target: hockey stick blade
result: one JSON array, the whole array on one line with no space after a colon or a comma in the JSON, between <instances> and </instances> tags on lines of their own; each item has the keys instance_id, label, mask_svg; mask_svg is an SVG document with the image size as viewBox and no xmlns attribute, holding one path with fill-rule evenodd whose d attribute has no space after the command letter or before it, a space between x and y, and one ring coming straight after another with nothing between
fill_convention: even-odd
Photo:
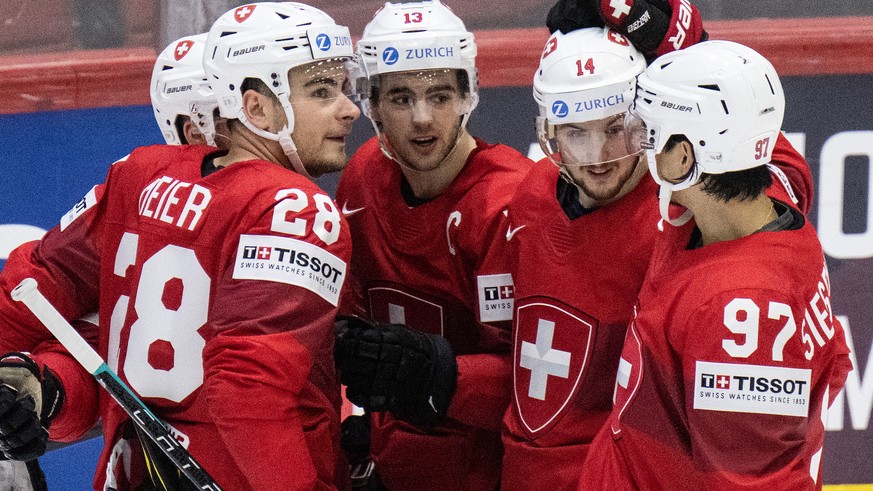
<instances>
[{"instance_id":1,"label":"hockey stick blade","mask_svg":"<svg viewBox=\"0 0 873 491\"><path fill-rule=\"evenodd\" d=\"M74 328L39 291L37 281L32 278L26 278L11 291L12 299L23 303L86 370L92 374L95 378L120 405L142 431L158 446L177 468L201 490L212 491L222 491L214 480L169 432L166 425L152 413L127 385L111 370L99 355L79 334Z\"/></svg>"}]
</instances>

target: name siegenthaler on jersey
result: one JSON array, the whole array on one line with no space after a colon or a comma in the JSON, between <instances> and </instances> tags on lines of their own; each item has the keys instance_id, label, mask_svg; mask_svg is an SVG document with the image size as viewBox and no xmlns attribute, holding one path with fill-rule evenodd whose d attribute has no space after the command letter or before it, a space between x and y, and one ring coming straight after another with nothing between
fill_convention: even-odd
<instances>
[{"instance_id":1,"label":"name siegenthaler on jersey","mask_svg":"<svg viewBox=\"0 0 873 491\"><path fill-rule=\"evenodd\" d=\"M340 292L346 270L346 263L327 251L310 243L286 237L259 235L241 235L239 243L233 277L237 279L251 279L273 281L295 285L309 290L317 294L335 306L338 304Z\"/></svg>"},{"instance_id":2,"label":"name siegenthaler on jersey","mask_svg":"<svg viewBox=\"0 0 873 491\"><path fill-rule=\"evenodd\" d=\"M727 363L717 363L696 361L694 409L807 417L809 408L809 397L811 370L768 366Z\"/></svg>"}]
</instances>

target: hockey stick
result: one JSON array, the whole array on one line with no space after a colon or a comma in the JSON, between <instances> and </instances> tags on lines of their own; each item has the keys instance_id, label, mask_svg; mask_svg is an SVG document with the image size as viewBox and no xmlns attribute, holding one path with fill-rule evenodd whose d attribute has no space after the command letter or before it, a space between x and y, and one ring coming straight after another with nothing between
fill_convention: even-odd
<instances>
[{"instance_id":1,"label":"hockey stick","mask_svg":"<svg viewBox=\"0 0 873 491\"><path fill-rule=\"evenodd\" d=\"M22 302L45 326L70 353L109 393L121 406L139 428L163 451L173 464L201 490L222 491L213 479L169 432L165 424L151 412L126 384L111 370L99 355L78 333L74 328L39 291L37 281L32 278L26 278L10 293L14 300Z\"/></svg>"}]
</instances>

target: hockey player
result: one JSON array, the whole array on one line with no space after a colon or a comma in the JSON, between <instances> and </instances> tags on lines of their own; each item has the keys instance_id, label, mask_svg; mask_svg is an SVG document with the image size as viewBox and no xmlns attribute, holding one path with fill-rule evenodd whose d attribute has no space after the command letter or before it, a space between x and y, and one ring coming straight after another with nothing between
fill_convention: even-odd
<instances>
[{"instance_id":1,"label":"hockey player","mask_svg":"<svg viewBox=\"0 0 873 491\"><path fill-rule=\"evenodd\" d=\"M457 16L437 0L399 4L386 3L367 26L357 46L370 87L363 107L378 134L355 153L341 179L336 193L353 235L352 281L355 286L344 309L363 318L340 321L336 354L349 399L372 412L372 455L379 478L391 491L428 489L493 490L499 483L501 418L509 401L509 325L505 322L511 314L512 283L506 270L492 268L492 263L504 259L492 252L494 243L504 240L501 233L502 212L531 161L505 145L490 144L469 135L466 124L478 101L475 39ZM373 361L374 351L386 356Z\"/></svg>"},{"instance_id":2,"label":"hockey player","mask_svg":"<svg viewBox=\"0 0 873 491\"><path fill-rule=\"evenodd\" d=\"M792 187L768 171L786 104L780 81L770 62L748 47L725 41L710 41L658 58L639 78L635 110L646 123L649 170L660 186L660 211L666 224L656 247L622 351L612 415L592 445L579 489L797 490L821 488L821 462L826 410L842 387L851 366L842 328L831 309L828 272L816 233L795 202ZM670 210L671 201L685 210Z\"/></svg>"},{"instance_id":3,"label":"hockey player","mask_svg":"<svg viewBox=\"0 0 873 491\"><path fill-rule=\"evenodd\" d=\"M655 205L657 185L649 176L640 147L642 124L628 113L634 99L636 77L646 66L645 56L635 47L638 42L651 51L677 33L667 21L646 30L646 37L630 42L627 25L609 21L612 9L601 11L600 1L559 2L550 12L548 24L554 32L545 45L532 89L541 114L537 121L537 135L546 157L533 166L510 205L504 244L515 284L515 313L513 321L513 358L512 403L505 414L502 490L575 489L589 445L610 414L614 381L623 339L654 245L659 217ZM695 37L688 37L680 48L698 41L704 34L696 8L690 20ZM665 15L647 2L637 2L635 11L644 6L658 11L646 17L657 20Z\"/></svg>"},{"instance_id":4,"label":"hockey player","mask_svg":"<svg viewBox=\"0 0 873 491\"><path fill-rule=\"evenodd\" d=\"M151 101L157 122L168 144L195 144L216 146L216 135L220 136L217 143L226 147L227 141L226 126L223 118L217 118L218 102L209 86L202 65L204 44L207 37L206 33L179 39L170 44L156 59L150 86ZM0 486L23 491L46 489L46 483L37 458L24 462L13 460L0 460ZM29 449L29 455L35 457L45 451L42 439L37 439L38 445ZM21 447L11 449L7 458L22 458ZM87 317L75 322L81 328L90 327L84 324L97 318ZM55 431L55 437L64 440L76 439L79 435L59 435ZM26 244L17 254L25 255L31 251ZM15 347L6 346L4 352Z\"/></svg>"},{"instance_id":5,"label":"hockey player","mask_svg":"<svg viewBox=\"0 0 873 491\"><path fill-rule=\"evenodd\" d=\"M30 253L27 261L8 262L0 277L5 294L0 301L0 318L5 326L4 343L33 349L32 355L12 354L0 358L0 376L14 391L0 394L5 409L0 419L31 429L3 442L4 447L44 443L46 429L89 429L87 404L96 400L91 378L48 339L48 334L20 305L12 303L7 294L24 276L36 276L43 294L69 319L100 309L100 331L86 337L99 351L225 489L345 489L348 477L339 450L339 395L331 354L334 321L351 248L347 225L329 197L305 177L342 168L346 161L344 141L360 111L345 95L349 88L346 63L352 56L349 32L320 10L298 3L261 3L242 6L221 16L209 34L204 65L229 123L230 143L225 153L204 146L144 147L113 165L105 183L94 188ZM132 489L144 484L145 462L134 459L124 434L126 414L106 396L100 399L105 445L95 477L95 489ZM183 489L179 475L150 461L153 484L166 489Z\"/></svg>"}]
</instances>

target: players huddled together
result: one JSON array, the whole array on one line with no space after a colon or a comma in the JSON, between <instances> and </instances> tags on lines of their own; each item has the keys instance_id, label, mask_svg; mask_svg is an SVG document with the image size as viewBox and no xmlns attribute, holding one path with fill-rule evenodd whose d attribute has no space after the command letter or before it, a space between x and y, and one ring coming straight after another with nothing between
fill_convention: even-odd
<instances>
[{"instance_id":1,"label":"players huddled together","mask_svg":"<svg viewBox=\"0 0 873 491\"><path fill-rule=\"evenodd\" d=\"M786 99L777 73L765 56L734 42L708 39L699 11L687 0L558 0L546 19L550 34L533 77L536 135L545 156L536 163L507 146L472 136L467 124L479 101L476 37L441 0L385 3L354 44L350 32L317 7L295 2L250 3L225 12L207 32L175 40L156 58L151 85L153 113L167 144L135 148L41 239L12 251L0 277L0 454L10 462L27 462L28 489L46 489L35 462L50 441L75 441L101 423L104 445L92 483L96 490L615 490L821 490L825 415L852 368L842 327L830 307L829 277L821 246L808 217L814 191L810 168L781 132ZM115 402L116 390L50 333L16 288L27 279L36 279L38 291L104 360L103 370L128 386L197 465L181 463L137 412ZM375 134L349 157L345 142L362 112ZM342 170L335 200L311 178ZM343 396L357 407L353 415L342 414Z\"/></svg>"}]
</instances>

